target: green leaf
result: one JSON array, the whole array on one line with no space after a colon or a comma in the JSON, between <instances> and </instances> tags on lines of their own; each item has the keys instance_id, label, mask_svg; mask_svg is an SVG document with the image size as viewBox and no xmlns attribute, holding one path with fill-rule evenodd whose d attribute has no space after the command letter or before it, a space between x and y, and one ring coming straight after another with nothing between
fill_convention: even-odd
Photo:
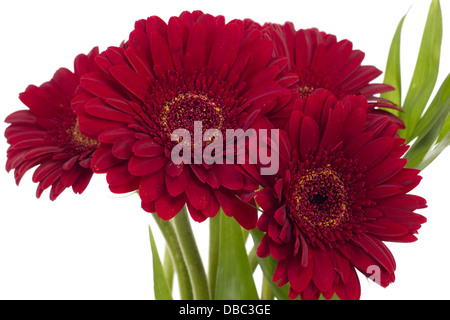
<instances>
[{"instance_id":1,"label":"green leaf","mask_svg":"<svg viewBox=\"0 0 450 320\"><path fill-rule=\"evenodd\" d=\"M426 154L423 160L420 164L416 166L417 169L422 170L432 162L444 149L450 145L450 132L449 132L442 138L440 142L435 145L435 147Z\"/></svg>"},{"instance_id":2,"label":"green leaf","mask_svg":"<svg viewBox=\"0 0 450 320\"><path fill-rule=\"evenodd\" d=\"M401 107L401 79L400 56L400 48L401 32L402 28L406 15L399 21L399 23L391 43L387 62L386 69L384 76L384 83L393 86L396 90L381 94L381 97L389 100L396 104L397 106ZM389 111L397 115L398 115L399 111L393 109Z\"/></svg>"},{"instance_id":3,"label":"green leaf","mask_svg":"<svg viewBox=\"0 0 450 320\"><path fill-rule=\"evenodd\" d=\"M442 84L433 101L427 109L425 113L419 122L417 126L415 131L417 136L422 136L426 134L429 130L439 122L442 122L442 120L446 120L442 127L442 132L439 133L439 137L444 137L450 128L450 121L448 120L448 116L450 112L450 73Z\"/></svg>"},{"instance_id":4,"label":"green leaf","mask_svg":"<svg viewBox=\"0 0 450 320\"><path fill-rule=\"evenodd\" d=\"M436 149L435 144L443 134L445 136L448 132L449 128L444 128L444 124L447 122L450 111L450 74L443 83L433 100L424 116L419 123L417 130L419 135L417 139L413 144L405 156L408 160L407 167L420 168L422 169L431 162L430 159L437 156L436 152L442 149L443 143ZM427 163L422 163L426 156L427 158ZM431 154L427 156L428 152L432 152Z\"/></svg>"},{"instance_id":5,"label":"green leaf","mask_svg":"<svg viewBox=\"0 0 450 320\"><path fill-rule=\"evenodd\" d=\"M416 136L415 132L416 126L431 95L435 85L438 73L440 57L440 53L442 38L442 16L439 0L432 0L423 34L418 57L413 75L403 106L405 113L403 116L406 126L406 134L407 144Z\"/></svg>"},{"instance_id":6,"label":"green leaf","mask_svg":"<svg viewBox=\"0 0 450 320\"><path fill-rule=\"evenodd\" d=\"M446 121L445 121L440 134L438 138L438 141L440 141L446 136L449 131L450 133L450 115L447 115ZM448 86L446 90L450 90L450 74L448 74L446 79L444 82L443 87L448 80L449 83L445 86Z\"/></svg>"},{"instance_id":7,"label":"green leaf","mask_svg":"<svg viewBox=\"0 0 450 320\"><path fill-rule=\"evenodd\" d=\"M153 263L153 272L154 292L156 300L172 300L171 290L167 281L163 266L160 259L156 245L150 226L149 227L149 232Z\"/></svg>"},{"instance_id":8,"label":"green leaf","mask_svg":"<svg viewBox=\"0 0 450 320\"><path fill-rule=\"evenodd\" d=\"M259 300L258 295L250 267L246 251L241 228L234 218L229 217L220 212L220 219L219 252L218 260L215 296L215 300Z\"/></svg>"},{"instance_id":9,"label":"green leaf","mask_svg":"<svg viewBox=\"0 0 450 320\"><path fill-rule=\"evenodd\" d=\"M268 285L269 285L272 292L277 299L282 300L291 300L288 296L289 292L289 285L287 284L279 288L276 283L272 281L275 269L277 265L277 261L269 256L264 258L257 257L258 261ZM256 229L252 229L250 232L252 236L254 243L255 248L257 248L263 237L263 233Z\"/></svg>"}]
</instances>

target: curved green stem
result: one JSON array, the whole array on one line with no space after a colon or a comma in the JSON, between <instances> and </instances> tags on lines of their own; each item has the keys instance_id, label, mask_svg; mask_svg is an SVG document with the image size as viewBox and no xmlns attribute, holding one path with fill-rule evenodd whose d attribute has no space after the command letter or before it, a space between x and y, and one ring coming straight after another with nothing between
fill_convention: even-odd
<instances>
[{"instance_id":1,"label":"curved green stem","mask_svg":"<svg viewBox=\"0 0 450 320\"><path fill-rule=\"evenodd\" d=\"M177 275L179 284L180 296L181 300L193 300L193 292L188 271L177 236L175 230L173 226L170 222L160 219L156 214L152 214L162 234L166 241L167 246L168 246Z\"/></svg>"},{"instance_id":2,"label":"curved green stem","mask_svg":"<svg viewBox=\"0 0 450 320\"><path fill-rule=\"evenodd\" d=\"M251 251L248 253L248 257L250 266L252 273L254 273L258 265L257 255L255 247L252 247Z\"/></svg>"},{"instance_id":3,"label":"curved green stem","mask_svg":"<svg viewBox=\"0 0 450 320\"><path fill-rule=\"evenodd\" d=\"M168 285L172 293L174 274L174 267L172 258L169 247L166 244L164 255L164 259L163 266L167 281Z\"/></svg>"},{"instance_id":4,"label":"curved green stem","mask_svg":"<svg viewBox=\"0 0 450 320\"><path fill-rule=\"evenodd\" d=\"M274 298L274 296L268 283L264 276L263 275L262 281L262 285L261 300L273 300Z\"/></svg>"},{"instance_id":5,"label":"curved green stem","mask_svg":"<svg viewBox=\"0 0 450 320\"><path fill-rule=\"evenodd\" d=\"M220 225L220 215L223 213L221 208L218 213L215 217L209 219L210 227L209 250L208 276L208 278L211 293L211 297L214 301L215 295L215 289L216 285L217 271L219 252L219 247Z\"/></svg>"},{"instance_id":6,"label":"curved green stem","mask_svg":"<svg viewBox=\"0 0 450 320\"><path fill-rule=\"evenodd\" d=\"M209 288L205 270L203 264L191 227L187 211L186 206L172 219L175 229L175 230L188 271L191 281L195 300L210 300L210 295Z\"/></svg>"}]
</instances>

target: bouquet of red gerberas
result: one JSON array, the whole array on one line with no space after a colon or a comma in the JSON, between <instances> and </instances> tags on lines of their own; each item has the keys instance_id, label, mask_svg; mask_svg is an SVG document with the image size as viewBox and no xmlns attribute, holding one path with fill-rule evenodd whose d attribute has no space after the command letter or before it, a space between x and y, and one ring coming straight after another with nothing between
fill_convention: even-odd
<instances>
[{"instance_id":1,"label":"bouquet of red gerberas","mask_svg":"<svg viewBox=\"0 0 450 320\"><path fill-rule=\"evenodd\" d=\"M261 25L249 19L226 21L223 16L215 16L198 11L184 12L166 22L156 16L137 21L127 40L102 52L96 48L75 58L74 71L59 69L51 80L38 87L31 85L19 97L28 108L8 115L5 135L9 144L6 169L13 170L17 185L26 172L35 167L33 181L38 183L37 198L49 187L52 201L70 186L76 194L84 192L94 173L104 173L112 193L138 193L143 210L152 213L165 239L170 258L163 267L151 231L155 298L172 299L171 279L176 273L181 299L326 299L359 299L360 289L357 270L384 288L394 281L395 261L384 241L411 242L426 219L415 211L427 207L424 199L410 193L421 181L419 174L450 142L448 119L450 108L448 76L424 113L436 81L442 32L439 1L432 0L413 80L405 100L401 102L399 66L399 45L402 20L392 42L384 83L372 83L382 72L375 67L363 64L364 53L353 48L352 42L315 29L296 29L292 23ZM208 273L202 261L189 220L210 223ZM261 297L257 293L253 272L258 264L264 275ZM255 249L247 254L244 241L251 235Z\"/></svg>"}]
</instances>

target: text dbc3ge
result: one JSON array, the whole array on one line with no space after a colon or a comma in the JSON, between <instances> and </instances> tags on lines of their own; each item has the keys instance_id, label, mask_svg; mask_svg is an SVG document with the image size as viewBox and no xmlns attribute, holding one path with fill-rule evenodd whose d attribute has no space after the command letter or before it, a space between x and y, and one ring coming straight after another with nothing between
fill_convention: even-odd
<instances>
[{"instance_id":1,"label":"text dbc3ge","mask_svg":"<svg viewBox=\"0 0 450 320\"><path fill-rule=\"evenodd\" d=\"M223 314L227 315L228 314L238 315L236 314L244 315L252 315L256 314L261 315L269 315L270 313L270 305L248 305L244 304L242 305L224 305L223 308Z\"/></svg>"}]
</instances>

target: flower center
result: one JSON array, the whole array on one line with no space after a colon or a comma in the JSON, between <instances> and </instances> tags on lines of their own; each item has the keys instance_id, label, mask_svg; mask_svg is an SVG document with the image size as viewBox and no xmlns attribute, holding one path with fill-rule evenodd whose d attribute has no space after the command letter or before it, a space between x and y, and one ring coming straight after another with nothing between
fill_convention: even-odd
<instances>
[{"instance_id":1,"label":"flower center","mask_svg":"<svg viewBox=\"0 0 450 320\"><path fill-rule=\"evenodd\" d=\"M76 120L72 127L66 130L66 131L71 139L72 143L76 144L76 148L86 149L97 148L100 144L100 142L91 139L87 137L82 134L79 127L78 118L76 118Z\"/></svg>"},{"instance_id":2,"label":"flower center","mask_svg":"<svg viewBox=\"0 0 450 320\"><path fill-rule=\"evenodd\" d=\"M303 84L299 86L297 90L300 95L302 98L306 98L314 91L314 87L309 85Z\"/></svg>"},{"instance_id":3,"label":"flower center","mask_svg":"<svg viewBox=\"0 0 450 320\"><path fill-rule=\"evenodd\" d=\"M305 170L301 173L295 174L292 178L289 190L288 208L292 219L303 233L312 238L320 238L331 230L339 228L347 219L349 215L349 198L347 189L343 180L340 174L329 167L330 166Z\"/></svg>"},{"instance_id":4,"label":"flower center","mask_svg":"<svg viewBox=\"0 0 450 320\"><path fill-rule=\"evenodd\" d=\"M169 137L175 129L185 129L192 133L194 132L194 121L201 121L203 133L207 130L212 128L220 130L223 128L224 122L221 105L216 99L213 99L202 93L186 92L188 93L181 93L169 100L162 106L160 116L160 123L163 130Z\"/></svg>"}]
</instances>

